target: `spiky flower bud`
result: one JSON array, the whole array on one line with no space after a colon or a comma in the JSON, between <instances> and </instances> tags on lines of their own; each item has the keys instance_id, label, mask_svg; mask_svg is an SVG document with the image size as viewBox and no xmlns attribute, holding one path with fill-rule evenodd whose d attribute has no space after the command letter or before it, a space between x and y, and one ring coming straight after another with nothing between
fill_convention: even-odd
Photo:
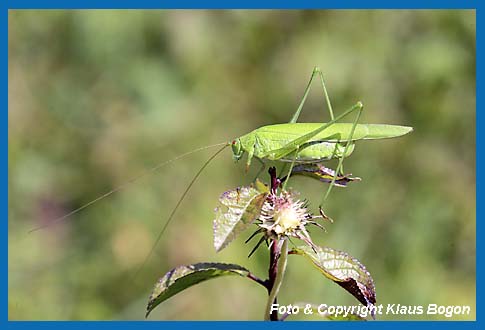
<instances>
[{"instance_id":1,"label":"spiky flower bud","mask_svg":"<svg viewBox=\"0 0 485 330\"><path fill-rule=\"evenodd\" d=\"M313 218L311 214L309 214L305 206L305 203L299 200L295 199L295 195L287 191L283 191L279 195L273 194L269 195L263 206L260 218L262 222L259 226L266 229L277 236L283 235L288 236L295 236L296 231L303 230L308 220Z\"/></svg>"}]
</instances>

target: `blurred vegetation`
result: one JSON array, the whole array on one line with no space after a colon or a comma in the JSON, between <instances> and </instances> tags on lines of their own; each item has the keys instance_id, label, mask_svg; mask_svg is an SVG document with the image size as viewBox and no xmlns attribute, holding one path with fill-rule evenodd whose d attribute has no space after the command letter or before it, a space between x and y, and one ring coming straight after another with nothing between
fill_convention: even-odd
<instances>
[{"instance_id":1,"label":"blurred vegetation","mask_svg":"<svg viewBox=\"0 0 485 330\"><path fill-rule=\"evenodd\" d=\"M250 260L246 257L253 245L244 245L245 236L217 255L212 245L212 221L218 197L223 191L251 182L257 170L257 164L246 175L243 162L234 165L229 148L211 164L189 194L152 257L134 280L133 276L150 249L164 221L196 171L215 149L195 153L166 167L56 225L28 234L29 230L59 217L120 185L151 166L198 147L228 141L262 125L287 122L296 109L314 65L322 68L336 114L360 100L366 105L361 122L412 125L416 131L401 139L360 142L344 168L364 180L333 191L325 211L335 220L326 233L312 232L314 242L349 252L364 263L375 279L378 303L410 305L472 305L472 315L454 318L475 319L476 258L475 213L475 11L426 11L90 11L13 11L9 13L9 319L142 319L148 296L156 279L174 266L203 261L237 262L265 278L269 252L261 247ZM174 297L152 313L151 319L261 319L267 293L255 284L235 278L207 282ZM354 305L354 298L323 277L301 258L291 257L280 300L284 303L302 302ZM318 84L314 86L300 121L322 122L329 119ZM316 207L326 187L306 178L295 178L291 185ZM439 316L386 315L380 319L447 319Z\"/></svg>"}]
</instances>

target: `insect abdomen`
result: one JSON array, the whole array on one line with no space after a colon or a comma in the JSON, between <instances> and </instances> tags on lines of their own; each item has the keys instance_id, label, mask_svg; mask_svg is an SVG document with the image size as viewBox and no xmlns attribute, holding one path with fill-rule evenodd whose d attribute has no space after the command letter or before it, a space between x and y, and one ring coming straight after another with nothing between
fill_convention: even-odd
<instances>
[{"instance_id":1,"label":"insect abdomen","mask_svg":"<svg viewBox=\"0 0 485 330\"><path fill-rule=\"evenodd\" d=\"M353 151L355 146L352 142L344 156L345 144L334 143L326 142L315 142L310 145L302 149L297 153L296 162L300 163L325 161L330 159L344 157L348 157ZM288 162L292 162L295 156L294 152L278 160ZM272 158L268 157L270 159Z\"/></svg>"}]
</instances>

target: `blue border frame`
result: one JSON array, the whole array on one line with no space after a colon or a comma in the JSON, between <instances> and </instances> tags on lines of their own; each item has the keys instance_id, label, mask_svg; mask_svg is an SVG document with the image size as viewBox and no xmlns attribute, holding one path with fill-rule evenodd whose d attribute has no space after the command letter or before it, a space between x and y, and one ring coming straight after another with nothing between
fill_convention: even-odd
<instances>
[{"instance_id":1,"label":"blue border frame","mask_svg":"<svg viewBox=\"0 0 485 330\"><path fill-rule=\"evenodd\" d=\"M215 0L202 2L193 0L165 1L137 0L139 1L115 0L98 1L94 0L73 0L69 1L51 0L44 1L40 4L34 0L10 0L3 4L2 16L3 25L2 42L4 49L2 59L4 63L2 72L5 80L4 95L5 109L8 109L8 9L70 9L74 8L81 9L96 8L100 9L127 8L165 8L169 9L178 8L184 9L189 8L199 9L206 8L214 9L218 8L261 9L278 8L282 9L299 8L317 8L340 9L352 8L365 9L436 9L443 8L476 9L477 30L480 26L479 19L481 10L478 1L464 0L460 1L452 0L443 1L433 0L425 0L391 1L373 0L368 1L350 0L337 0L320 3L313 0L301 0L297 1L281 0L269 0L263 1L245 0L227 1ZM54 322L8 321L8 270L2 273L4 279L2 289L2 293L7 299L3 301L4 318L0 322L0 328L9 329L37 328L41 329L62 327L74 329L97 328L133 329L141 326L154 329L167 328L190 329L194 327L201 329L225 329L229 326L233 329L258 328L278 328L282 327L291 329L302 328L321 328L323 323L317 322L245 322L229 322L225 321L201 322L194 321L186 322L177 322L169 321L161 323L152 321L108 322ZM483 325L481 315L482 309L480 292L482 287L481 282L477 280L477 322L452 322L430 321L422 322L417 321L409 322L390 321L378 322L326 322L323 326L332 328L369 327L386 329L390 327L405 328L411 327L421 329L436 326L447 328L478 328ZM6 248L3 255L4 263L8 268L8 111L3 111L2 122L4 129L5 139L2 145L5 159L2 163L3 176L4 180L3 191L4 197L3 212L5 216L3 237ZM476 126L485 120L478 107L480 100L480 85L481 67L477 61L476 66L477 97ZM483 165L482 156L482 147L483 133L476 129L476 168L478 169ZM478 170L476 174L477 219L481 218L482 213L480 184L483 180ZM481 278L481 261L478 257L481 246L480 240L477 240L477 279ZM481 34L477 32L477 60L480 52ZM477 239L482 231L481 222L477 221Z\"/></svg>"},{"instance_id":2,"label":"blue border frame","mask_svg":"<svg viewBox=\"0 0 485 330\"><path fill-rule=\"evenodd\" d=\"M182 9L200 9L205 8L209 9L226 8L249 9L269 9L273 8L286 9L304 9L309 8L336 9L340 8L345 9L351 8L382 9L419 9L443 8L470 9L477 8L478 1L466 0L461 1L453 0L442 1L438 0L421 0L395 1L371 0L366 1L352 0L339 0L328 1L302 0L297 1L285 0L266 0L262 1L252 0L234 0L230 1L218 0L201 1L191 0L182 0L176 1L172 0L164 1L143 0L139 1L115 0L87 0L83 1L77 0L70 1L56 0L48 0L42 1L42 6L39 6L39 2L34 0L11 0L7 2L7 7L11 9L69 8L88 9L94 8L107 9L122 8L120 9L143 8L149 9L160 8L173 9L177 8Z\"/></svg>"}]
</instances>

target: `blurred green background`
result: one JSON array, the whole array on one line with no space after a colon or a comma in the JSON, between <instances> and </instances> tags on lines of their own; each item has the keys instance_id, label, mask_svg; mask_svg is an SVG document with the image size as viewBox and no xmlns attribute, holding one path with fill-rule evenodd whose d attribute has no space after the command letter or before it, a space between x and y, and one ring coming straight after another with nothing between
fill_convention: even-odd
<instances>
[{"instance_id":1,"label":"blurred green background","mask_svg":"<svg viewBox=\"0 0 485 330\"><path fill-rule=\"evenodd\" d=\"M311 232L315 243L346 251L365 264L375 280L378 303L410 305L471 305L473 314L452 319L475 319L475 241L475 11L426 11L127 11L13 11L9 15L9 319L142 319L149 294L155 281L173 266L204 261L221 261L241 264L263 278L267 272L268 251L261 247L250 260L246 257L255 242L244 244L249 232L217 255L212 245L213 210L222 192L251 182L259 165L244 173L244 161L235 165L228 148L210 165L188 195L151 258L134 280L133 276L150 249L164 221L196 171L215 149L196 153L174 163L56 225L28 234L30 229L43 225L113 189L155 164L202 146L228 141L263 125L287 122L298 106L313 66L321 66L335 111L339 113L361 100L365 106L361 122L412 125L416 131L400 139L360 142L344 168L364 180L333 191L325 210L336 222L326 226L329 233ZM262 319L267 293L253 282L232 277L206 282L177 295L156 309L149 319ZM324 278L303 258L292 256L280 297L282 303L306 302L349 305L358 303L351 295ZM319 122L329 120L319 86L315 83L300 121ZM291 183L315 210L326 186L307 178L295 178ZM379 319L447 319L441 316L386 315Z\"/></svg>"}]
</instances>

